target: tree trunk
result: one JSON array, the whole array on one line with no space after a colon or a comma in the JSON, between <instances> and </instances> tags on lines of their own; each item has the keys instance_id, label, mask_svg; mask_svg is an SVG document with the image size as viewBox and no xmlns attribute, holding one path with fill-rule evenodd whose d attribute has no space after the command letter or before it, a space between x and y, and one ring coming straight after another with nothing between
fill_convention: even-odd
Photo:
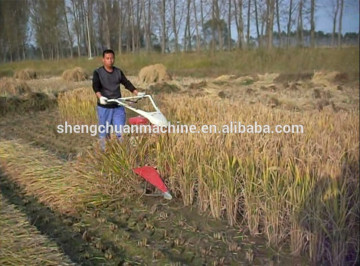
<instances>
[{"instance_id":1,"label":"tree trunk","mask_svg":"<svg viewBox=\"0 0 360 266\"><path fill-rule=\"evenodd\" d=\"M315 21L314 17L315 11L315 0L311 0L311 4L310 17L310 33L311 43L311 47L315 47Z\"/></svg>"},{"instance_id":2,"label":"tree trunk","mask_svg":"<svg viewBox=\"0 0 360 266\"><path fill-rule=\"evenodd\" d=\"M266 7L266 11L265 15L263 12L261 15L261 21L260 36L262 47L265 46L266 43L263 42L266 40L264 36L264 28L265 30L265 35L266 33L267 27L266 29L267 23L267 19L269 15L269 12L268 5L266 5L267 9Z\"/></svg>"},{"instance_id":3,"label":"tree trunk","mask_svg":"<svg viewBox=\"0 0 360 266\"><path fill-rule=\"evenodd\" d=\"M70 33L68 19L67 20L66 4L66 0L64 0L64 14L65 22L67 33L68 41L69 43L70 57L73 58L73 44L72 37Z\"/></svg>"},{"instance_id":4,"label":"tree trunk","mask_svg":"<svg viewBox=\"0 0 360 266\"><path fill-rule=\"evenodd\" d=\"M80 29L81 29L83 43L83 47L85 47L88 53L87 37L86 34L86 16L85 5L84 1L80 1L81 4L80 5L81 17L80 15L81 20L80 25L81 25ZM60 35L59 33L58 35Z\"/></svg>"},{"instance_id":5,"label":"tree trunk","mask_svg":"<svg viewBox=\"0 0 360 266\"><path fill-rule=\"evenodd\" d=\"M20 51L19 46L17 46L16 51L17 62L18 61L20 61L21 60L20 55Z\"/></svg>"},{"instance_id":6,"label":"tree trunk","mask_svg":"<svg viewBox=\"0 0 360 266\"><path fill-rule=\"evenodd\" d=\"M186 22L184 32L184 51L191 51L191 40L190 23L190 10L191 0L187 0L187 11Z\"/></svg>"},{"instance_id":7,"label":"tree trunk","mask_svg":"<svg viewBox=\"0 0 360 266\"><path fill-rule=\"evenodd\" d=\"M76 36L77 46L77 53L79 58L81 55L81 51L80 46L81 48L80 31L80 25L79 16L79 12L76 1L74 0L72 0L72 14L74 18L74 27ZM44 55L43 51L42 50L42 55Z\"/></svg>"},{"instance_id":8,"label":"tree trunk","mask_svg":"<svg viewBox=\"0 0 360 266\"><path fill-rule=\"evenodd\" d=\"M202 34L203 40L207 40L206 39L204 28L204 17L203 4L203 0L200 0L200 8L201 18L201 22Z\"/></svg>"},{"instance_id":9,"label":"tree trunk","mask_svg":"<svg viewBox=\"0 0 360 266\"><path fill-rule=\"evenodd\" d=\"M147 7L147 11L146 12L145 4L145 0L143 0L144 9L143 10L144 22L145 40L145 44L146 52L149 53L151 49L151 31L150 27L151 15L151 1L149 0L148 3Z\"/></svg>"},{"instance_id":10,"label":"tree trunk","mask_svg":"<svg viewBox=\"0 0 360 266\"><path fill-rule=\"evenodd\" d=\"M104 8L104 27L104 39L106 46L106 48L109 49L111 48L110 37L109 25L108 12L108 2L107 0L103 0Z\"/></svg>"},{"instance_id":11,"label":"tree trunk","mask_svg":"<svg viewBox=\"0 0 360 266\"><path fill-rule=\"evenodd\" d=\"M151 32L151 22L152 18L151 5L151 1L149 0L148 9L148 24L147 22L148 32L147 39L149 46L149 51L153 50L152 49Z\"/></svg>"},{"instance_id":12,"label":"tree trunk","mask_svg":"<svg viewBox=\"0 0 360 266\"><path fill-rule=\"evenodd\" d=\"M250 45L250 24L251 18L250 20L251 14L251 0L248 0L248 4L247 17L247 47L251 46Z\"/></svg>"},{"instance_id":13,"label":"tree trunk","mask_svg":"<svg viewBox=\"0 0 360 266\"><path fill-rule=\"evenodd\" d=\"M174 34L175 48L175 52L178 53L179 51L178 39L178 35L176 19L176 2L178 1L174 0L173 1L173 7L172 12L173 10L172 19L172 25Z\"/></svg>"},{"instance_id":14,"label":"tree trunk","mask_svg":"<svg viewBox=\"0 0 360 266\"><path fill-rule=\"evenodd\" d=\"M188 45L189 51L192 51L192 46L191 25L190 17L191 9L191 0L188 0L188 9L187 7L188 13L187 19L188 21L187 23L188 27L187 26L188 34L187 32L188 39Z\"/></svg>"},{"instance_id":15,"label":"tree trunk","mask_svg":"<svg viewBox=\"0 0 360 266\"><path fill-rule=\"evenodd\" d=\"M218 0L214 0L215 6L215 13L217 25L217 29L219 41L219 50L222 51L223 49L223 37L222 26L220 16L220 11L219 7Z\"/></svg>"},{"instance_id":16,"label":"tree trunk","mask_svg":"<svg viewBox=\"0 0 360 266\"><path fill-rule=\"evenodd\" d=\"M291 46L290 45L290 40L291 28L292 12L292 6L293 0L290 0L289 8L289 12L287 27L287 47Z\"/></svg>"},{"instance_id":17,"label":"tree trunk","mask_svg":"<svg viewBox=\"0 0 360 266\"><path fill-rule=\"evenodd\" d=\"M267 12L266 27L267 45L267 49L272 49L273 43L273 32L274 18L275 0L267 0Z\"/></svg>"},{"instance_id":18,"label":"tree trunk","mask_svg":"<svg viewBox=\"0 0 360 266\"><path fill-rule=\"evenodd\" d=\"M58 41L56 48L56 59L59 60L60 58L60 52L62 48L61 47L60 41L59 43Z\"/></svg>"},{"instance_id":19,"label":"tree trunk","mask_svg":"<svg viewBox=\"0 0 360 266\"><path fill-rule=\"evenodd\" d=\"M92 56L96 56L96 45L95 45L97 42L95 38L96 35L94 33L94 22L93 17L94 19L93 10L94 2L93 0L89 0L89 10L88 8L89 16L89 21L90 37L91 43L90 41L91 46Z\"/></svg>"},{"instance_id":20,"label":"tree trunk","mask_svg":"<svg viewBox=\"0 0 360 266\"><path fill-rule=\"evenodd\" d=\"M127 2L126 19L127 20L126 23L125 27L126 31L125 33L126 39L126 52L130 52L131 50L131 15L131 8L132 10L131 4L131 0L128 0Z\"/></svg>"},{"instance_id":21,"label":"tree trunk","mask_svg":"<svg viewBox=\"0 0 360 266\"><path fill-rule=\"evenodd\" d=\"M165 15L166 9L165 0L162 0L161 3L161 11L160 9L161 15L161 29L162 27L161 34L161 50L163 54L166 52L166 13Z\"/></svg>"},{"instance_id":22,"label":"tree trunk","mask_svg":"<svg viewBox=\"0 0 360 266\"><path fill-rule=\"evenodd\" d=\"M237 48L241 49L242 48L243 48L244 39L244 35L243 31L244 29L242 12L243 8L243 2L242 0L238 0L237 3L235 1L235 18L237 33L238 37L237 44Z\"/></svg>"},{"instance_id":23,"label":"tree trunk","mask_svg":"<svg viewBox=\"0 0 360 266\"><path fill-rule=\"evenodd\" d=\"M22 48L22 52L23 60L26 60L26 51L25 46L26 48L26 43L23 43Z\"/></svg>"},{"instance_id":24,"label":"tree trunk","mask_svg":"<svg viewBox=\"0 0 360 266\"><path fill-rule=\"evenodd\" d=\"M143 5L142 9L144 22L144 29L145 45L145 50L148 51L148 46L149 44L147 42L147 23L146 10L145 6L146 8L145 0L142 0L142 7Z\"/></svg>"},{"instance_id":25,"label":"tree trunk","mask_svg":"<svg viewBox=\"0 0 360 266\"><path fill-rule=\"evenodd\" d=\"M80 38L80 34L77 34L77 43L78 43L77 47L78 57L82 56L81 55L81 47Z\"/></svg>"},{"instance_id":26,"label":"tree trunk","mask_svg":"<svg viewBox=\"0 0 360 266\"><path fill-rule=\"evenodd\" d=\"M279 47L282 47L282 35L281 30L280 19L279 4L279 0L276 0L276 11L277 23L278 33L279 43Z\"/></svg>"},{"instance_id":27,"label":"tree trunk","mask_svg":"<svg viewBox=\"0 0 360 266\"><path fill-rule=\"evenodd\" d=\"M256 28L258 43L259 47L263 46L262 45L261 36L260 37L259 26L258 10L257 5L257 0L254 0L255 16L255 20Z\"/></svg>"},{"instance_id":28,"label":"tree trunk","mask_svg":"<svg viewBox=\"0 0 360 266\"><path fill-rule=\"evenodd\" d=\"M300 0L299 3L298 20L297 32L298 38L298 45L302 47L303 45L303 0Z\"/></svg>"},{"instance_id":29,"label":"tree trunk","mask_svg":"<svg viewBox=\"0 0 360 266\"><path fill-rule=\"evenodd\" d=\"M215 1L213 0L212 3L212 19L213 25L211 27L212 38L211 45L211 51L214 52L216 48L215 31L215 18L216 20L215 13Z\"/></svg>"},{"instance_id":30,"label":"tree trunk","mask_svg":"<svg viewBox=\"0 0 360 266\"><path fill-rule=\"evenodd\" d=\"M137 25L136 30L136 49L137 53L139 51L141 46L140 39L141 35L140 37L141 18L142 10L143 6L140 4L140 0L137 0L136 4L137 6L136 21Z\"/></svg>"},{"instance_id":31,"label":"tree trunk","mask_svg":"<svg viewBox=\"0 0 360 266\"><path fill-rule=\"evenodd\" d=\"M342 45L341 40L342 42L342 24L343 12L344 0L340 0L340 12L339 16L338 33L338 47L341 47Z\"/></svg>"},{"instance_id":32,"label":"tree trunk","mask_svg":"<svg viewBox=\"0 0 360 266\"><path fill-rule=\"evenodd\" d=\"M123 28L123 16L122 7L123 9L122 1L120 0L119 2L119 6L118 15L119 13L118 22L118 30L119 34L118 39L118 53L121 54L122 54L122 48L123 44L122 40Z\"/></svg>"},{"instance_id":33,"label":"tree trunk","mask_svg":"<svg viewBox=\"0 0 360 266\"><path fill-rule=\"evenodd\" d=\"M89 4L89 0L87 0L87 10L85 15L86 19L87 36L88 44L88 58L91 59L92 59L92 52L91 43L90 30L89 15L90 9Z\"/></svg>"},{"instance_id":34,"label":"tree trunk","mask_svg":"<svg viewBox=\"0 0 360 266\"><path fill-rule=\"evenodd\" d=\"M231 26L232 22L231 24L232 19L231 8L232 7L231 4L231 0L228 0L228 34L227 43L228 49L230 52L232 48L231 45Z\"/></svg>"},{"instance_id":35,"label":"tree trunk","mask_svg":"<svg viewBox=\"0 0 360 266\"><path fill-rule=\"evenodd\" d=\"M132 53L134 53L136 49L135 44L136 43L135 38L135 19L134 15L133 0L131 0L130 3L130 14L131 30L131 49Z\"/></svg>"},{"instance_id":36,"label":"tree trunk","mask_svg":"<svg viewBox=\"0 0 360 266\"><path fill-rule=\"evenodd\" d=\"M331 41L331 45L334 46L335 46L335 39L336 29L337 19L339 8L339 1L341 0L336 0L336 6L334 11L333 20L333 28Z\"/></svg>"},{"instance_id":37,"label":"tree trunk","mask_svg":"<svg viewBox=\"0 0 360 266\"><path fill-rule=\"evenodd\" d=\"M199 53L200 49L200 36L198 26L198 21L197 16L196 5L195 1L193 1L194 11L195 24L196 36L196 49Z\"/></svg>"}]
</instances>

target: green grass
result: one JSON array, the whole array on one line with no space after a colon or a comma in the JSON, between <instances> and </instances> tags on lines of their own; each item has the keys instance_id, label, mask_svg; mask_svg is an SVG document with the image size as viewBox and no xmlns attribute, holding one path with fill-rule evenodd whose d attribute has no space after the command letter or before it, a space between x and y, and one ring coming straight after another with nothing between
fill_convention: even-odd
<instances>
[{"instance_id":1,"label":"green grass","mask_svg":"<svg viewBox=\"0 0 360 266\"><path fill-rule=\"evenodd\" d=\"M127 75L137 75L140 69L148 64L163 63L169 70L173 74L181 76L192 76L197 77L212 76L216 76L224 74L232 74L239 75L244 74L274 72L291 73L321 71L321 70L354 73L359 72L359 47L349 47L344 49L321 48L313 49L305 48L283 49L275 49L271 51L261 50L251 50L211 53L210 52L169 54L164 55L157 53L145 54L147 53L127 54L117 55L115 64L124 70ZM80 58L64 59L54 61L46 60L37 60L0 64L0 76L12 76L15 71L25 68L34 68L40 76L61 75L64 70L78 66L83 67L88 74L92 74L93 70L97 67L102 65L101 57L97 57L92 60L88 60L85 56Z\"/></svg>"}]
</instances>

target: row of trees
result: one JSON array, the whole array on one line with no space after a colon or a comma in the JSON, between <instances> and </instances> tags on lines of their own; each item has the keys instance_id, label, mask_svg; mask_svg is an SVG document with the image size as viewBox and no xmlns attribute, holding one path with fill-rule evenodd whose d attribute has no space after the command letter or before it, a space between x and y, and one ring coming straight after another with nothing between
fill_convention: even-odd
<instances>
[{"instance_id":1,"label":"row of trees","mask_svg":"<svg viewBox=\"0 0 360 266\"><path fill-rule=\"evenodd\" d=\"M36 56L49 59L86 55L91 56L99 54L105 48L110 47L120 52L136 52L142 50L150 51L157 50L163 53L169 52L190 51L206 49L215 50L255 47L264 47L271 49L274 45L284 47L295 45L316 45L315 16L317 9L323 7L314 0L166 0L4 0L0 0L0 55L3 61L20 60ZM324 5L331 6L329 13L333 18L333 31L331 35L331 45L342 45L342 20L345 0L326 0Z\"/></svg>"}]
</instances>

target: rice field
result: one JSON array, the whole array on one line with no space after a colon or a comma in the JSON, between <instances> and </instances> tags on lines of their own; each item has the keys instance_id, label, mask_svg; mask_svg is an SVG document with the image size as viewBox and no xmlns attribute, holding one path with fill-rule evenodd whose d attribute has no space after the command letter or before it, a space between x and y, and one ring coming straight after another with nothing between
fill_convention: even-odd
<instances>
[{"instance_id":1,"label":"rice field","mask_svg":"<svg viewBox=\"0 0 360 266\"><path fill-rule=\"evenodd\" d=\"M31 264L48 265L75 265L58 247L54 242L43 235L38 231L36 227L30 224L26 216L13 205L8 202L3 196L0 196L0 230L1 234L0 243L1 247L0 254L0 265L27 265Z\"/></svg>"},{"instance_id":2,"label":"rice field","mask_svg":"<svg viewBox=\"0 0 360 266\"><path fill-rule=\"evenodd\" d=\"M56 130L57 125L66 123L89 125L96 124L95 100L89 79L78 83L56 80L53 87L48 79L27 81L33 91L41 91L54 99L54 107L21 115L8 109L0 123L0 162L1 180L23 198L33 197L36 202L53 212L64 230L77 239L78 248L61 239L65 251L54 248L44 240L39 241L39 251L30 248L19 258L10 243L0 257L0 262L11 265L24 262L44 252L41 248L51 246L54 256L49 258L48 264L68 263L114 265L166 265L235 265L242 264L355 265L359 262L359 199L359 97L358 84L346 72L316 71L296 75L272 73L195 78L177 77L167 83L146 85L134 77L129 77L136 86L153 95L161 110L172 123L222 126L237 122L247 125L302 125L304 132L291 134L241 133L182 134L174 133L138 135L134 146L132 134L125 134L123 143L114 139L108 140L106 152L99 151L96 137L88 134L59 134ZM157 191L133 173L132 169L144 165L156 166L174 198L170 202L144 194ZM26 224L26 216L17 211L2 196L1 228L15 241L28 232L36 242L38 232L25 226L25 232L13 227L13 220ZM42 220L40 226L49 235L56 235L53 223ZM76 252L66 257L72 246ZM135 115L128 111L128 117Z\"/></svg>"},{"instance_id":3,"label":"rice field","mask_svg":"<svg viewBox=\"0 0 360 266\"><path fill-rule=\"evenodd\" d=\"M358 247L358 236L353 234L358 229L359 197L358 184L359 116L358 112L291 112L284 110L277 110L269 112L269 108L261 105L246 105L229 100L215 102L207 98L194 98L186 96L174 96L159 98L172 121L182 121L193 124L201 123L220 124L226 121L241 121L248 124L253 123L255 117L258 124L290 124L295 122L304 126L305 130L303 134L283 134L274 136L270 134L231 134L227 135L211 134L197 135L173 134L143 137L137 146L128 150L126 146L115 143L110 146L108 152L91 158L88 164L98 165L98 169L87 171L83 178L104 171L108 176L113 175L122 177L108 180L115 189L114 194L122 188L133 186L131 178L131 168L135 165L157 165L172 192L187 206L195 206L201 213L205 213L217 219L225 219L232 226L246 227L251 235L265 234L269 246L279 248L289 245L292 254L309 256L314 262L321 261L336 265L344 265L349 260L356 259ZM182 111L188 106L193 106L191 113ZM242 110L234 114L233 110Z\"/></svg>"}]
</instances>

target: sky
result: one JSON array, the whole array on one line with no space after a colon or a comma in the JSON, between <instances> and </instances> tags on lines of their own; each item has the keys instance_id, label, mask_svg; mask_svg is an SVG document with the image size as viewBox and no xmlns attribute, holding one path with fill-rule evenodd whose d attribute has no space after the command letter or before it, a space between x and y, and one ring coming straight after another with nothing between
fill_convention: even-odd
<instances>
[{"instance_id":1,"label":"sky","mask_svg":"<svg viewBox=\"0 0 360 266\"><path fill-rule=\"evenodd\" d=\"M335 0L317 0L318 6L317 11L315 15L315 19L316 31L323 31L327 33L331 33L333 25L332 9L332 5ZM359 32L359 0L344 0L343 22L342 29L342 33L351 32Z\"/></svg>"}]
</instances>

